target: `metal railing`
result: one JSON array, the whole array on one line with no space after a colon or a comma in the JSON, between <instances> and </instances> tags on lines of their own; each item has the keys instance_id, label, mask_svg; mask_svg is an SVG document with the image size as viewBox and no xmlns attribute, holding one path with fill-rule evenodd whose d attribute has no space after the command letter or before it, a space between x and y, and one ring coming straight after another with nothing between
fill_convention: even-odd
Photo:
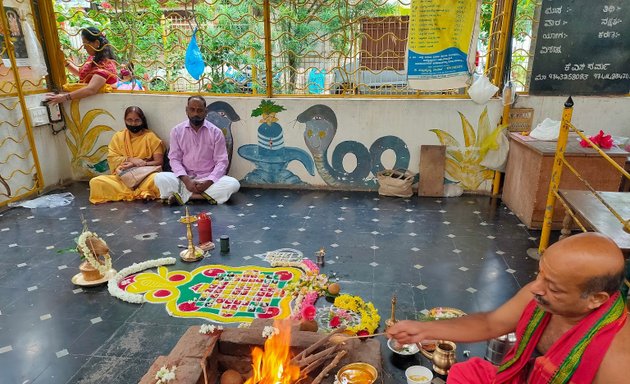
<instances>
[{"instance_id":1,"label":"metal railing","mask_svg":"<svg viewBox=\"0 0 630 384\"><path fill-rule=\"evenodd\" d=\"M600 201L619 222L626 231L630 232L630 220L624 218L609 204L604 200L600 194L585 178L581 176L578 170L569 163L565 157L565 153L570 130L577 134L580 138L588 143L591 147L626 179L630 180L630 174L607 154L603 151L571 123L573 104L572 97L566 101L563 112L561 125L557 145L546 204L543 226L538 251L539 255L543 254L549 244L549 240L553 222L553 216L556 199L560 198L559 194L560 182L564 167L566 167L584 186L587 190L591 192L596 199ZM573 219L577 222L581 229L585 231L585 227L580 221L570 208L569 213ZM562 203L566 208L566 203Z\"/></svg>"},{"instance_id":2,"label":"metal railing","mask_svg":"<svg viewBox=\"0 0 630 384\"><path fill-rule=\"evenodd\" d=\"M30 3L18 2L16 6L4 7L4 1L0 0L4 12L0 12L0 29L2 33L2 43L0 47L2 55L3 64L0 68L0 208L12 202L32 195L41 191L44 184L34 140L31 121L25 99L26 91L36 92L46 88L44 78L35 75L28 61L27 39L32 39L30 32L36 30L34 24L35 20Z\"/></svg>"},{"instance_id":3,"label":"metal railing","mask_svg":"<svg viewBox=\"0 0 630 384\"><path fill-rule=\"evenodd\" d=\"M64 56L81 65L87 58L77 43L73 42L82 27L90 25L103 29L121 63L134 62L136 77L144 82L150 92L201 92L214 94L263 95L267 96L386 97L465 97L465 90L421 91L409 88L404 65L410 0L324 0L309 2L298 0L204 0L193 2L154 0L133 0L91 1L89 9L69 7L77 2L56 0L53 18L58 21L58 39ZM531 0L483 0L480 24L478 71L489 73L494 83L500 86L505 76L510 33L514 18L513 13L520 7L530 9ZM206 67L200 79L193 79L184 68L185 51L196 27L196 36ZM64 61L58 57L53 62L58 66ZM516 21L522 14L516 11Z\"/></svg>"}]
</instances>

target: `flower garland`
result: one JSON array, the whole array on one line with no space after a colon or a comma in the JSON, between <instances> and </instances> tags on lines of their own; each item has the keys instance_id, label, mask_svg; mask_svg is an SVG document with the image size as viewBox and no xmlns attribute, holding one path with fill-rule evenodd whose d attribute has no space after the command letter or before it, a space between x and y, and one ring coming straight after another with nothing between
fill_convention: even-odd
<instances>
[{"instance_id":1,"label":"flower garland","mask_svg":"<svg viewBox=\"0 0 630 384\"><path fill-rule=\"evenodd\" d=\"M335 299L334 303L334 307L344 310L352 311L359 314L361 318L361 322L357 325L348 327L346 330L357 334L362 331L366 331L371 334L379 327L380 317L377 310L371 302L366 303L358 296L353 296L345 294L342 294Z\"/></svg>"},{"instance_id":2,"label":"flower garland","mask_svg":"<svg viewBox=\"0 0 630 384\"><path fill-rule=\"evenodd\" d=\"M280 331L279 329L272 326L265 326L263 329L262 333L262 337L268 339L280 333Z\"/></svg>"},{"instance_id":3,"label":"flower garland","mask_svg":"<svg viewBox=\"0 0 630 384\"><path fill-rule=\"evenodd\" d=\"M295 300L294 304L294 308L292 318L296 320L313 320L314 316L313 312L315 303L319 296L318 292L312 291L307 293L304 295L298 295Z\"/></svg>"},{"instance_id":4,"label":"flower garland","mask_svg":"<svg viewBox=\"0 0 630 384\"><path fill-rule=\"evenodd\" d=\"M319 296L325 295L328 291L328 277L324 274L319 274L318 268L317 271L305 271L305 273L299 281L291 284L286 288L288 292L290 292L294 298L293 313L293 317L298 320L302 318L302 310L304 306L313 305Z\"/></svg>"},{"instance_id":5,"label":"flower garland","mask_svg":"<svg viewBox=\"0 0 630 384\"><path fill-rule=\"evenodd\" d=\"M127 292L119 287L119 283L130 275L148 269L166 265L171 265L176 263L176 259L173 257L167 257L143 262L139 263L135 263L128 267L121 269L108 283L108 290L111 295L126 302L140 304L145 301L143 294L134 294Z\"/></svg>"},{"instance_id":6,"label":"flower garland","mask_svg":"<svg viewBox=\"0 0 630 384\"><path fill-rule=\"evenodd\" d=\"M215 332L216 331L222 331L223 329L223 327L219 325L220 326L217 326L209 324L202 324L200 327L199 333L202 334L211 334Z\"/></svg>"},{"instance_id":7,"label":"flower garland","mask_svg":"<svg viewBox=\"0 0 630 384\"><path fill-rule=\"evenodd\" d=\"M160 368L157 372L155 376L157 380L155 384L164 384L175 380L175 374L177 367L176 365L172 366L170 370L165 365Z\"/></svg>"},{"instance_id":8,"label":"flower garland","mask_svg":"<svg viewBox=\"0 0 630 384\"><path fill-rule=\"evenodd\" d=\"M94 268L103 276L107 274L112 267L112 262L109 253L102 255L105 263L101 263L94 254L90 248L86 243L88 238L92 237L106 244L105 241L98 237L95 233L88 231L84 231L79 237L77 241L77 248L81 256L86 259L89 264Z\"/></svg>"}]
</instances>

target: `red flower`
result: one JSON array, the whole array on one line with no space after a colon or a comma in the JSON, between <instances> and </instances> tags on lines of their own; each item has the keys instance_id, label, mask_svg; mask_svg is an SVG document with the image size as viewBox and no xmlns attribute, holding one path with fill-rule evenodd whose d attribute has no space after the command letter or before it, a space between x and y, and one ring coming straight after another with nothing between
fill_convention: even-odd
<instances>
[{"instance_id":1,"label":"red flower","mask_svg":"<svg viewBox=\"0 0 630 384\"><path fill-rule=\"evenodd\" d=\"M333 316L330 321L330 325L332 328L336 328L340 326L341 325L341 321L339 317L337 316Z\"/></svg>"},{"instance_id":2,"label":"red flower","mask_svg":"<svg viewBox=\"0 0 630 384\"><path fill-rule=\"evenodd\" d=\"M600 130L598 134L594 136L588 137L594 144L603 149L608 149L612 148L613 144L613 140L611 135L605 135L603 131L604 130ZM586 148L591 146L587 141L583 139L580 143L581 146Z\"/></svg>"},{"instance_id":3,"label":"red flower","mask_svg":"<svg viewBox=\"0 0 630 384\"><path fill-rule=\"evenodd\" d=\"M316 314L316 310L315 306L311 305L304 305L301 311L301 315L304 320L310 321L314 320Z\"/></svg>"},{"instance_id":4,"label":"red flower","mask_svg":"<svg viewBox=\"0 0 630 384\"><path fill-rule=\"evenodd\" d=\"M366 336L370 335L369 331L365 329L363 330L361 330L357 332L357 336Z\"/></svg>"},{"instance_id":5,"label":"red flower","mask_svg":"<svg viewBox=\"0 0 630 384\"><path fill-rule=\"evenodd\" d=\"M108 10L113 8L111 4L105 1L101 2L101 7L104 9Z\"/></svg>"}]
</instances>

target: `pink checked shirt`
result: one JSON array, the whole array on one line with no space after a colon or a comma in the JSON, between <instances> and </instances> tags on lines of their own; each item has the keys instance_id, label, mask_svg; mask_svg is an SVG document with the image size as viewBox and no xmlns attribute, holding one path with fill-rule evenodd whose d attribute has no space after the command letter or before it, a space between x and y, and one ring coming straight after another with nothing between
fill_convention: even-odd
<instances>
[{"instance_id":1,"label":"pink checked shirt","mask_svg":"<svg viewBox=\"0 0 630 384\"><path fill-rule=\"evenodd\" d=\"M170 135L170 147L168 156L172 170L176 177L187 175L198 181L211 180L216 183L221 177L225 175L228 164L228 157L224 135L220 129L206 120L201 128L196 132L191 128L188 119L172 128Z\"/></svg>"}]
</instances>

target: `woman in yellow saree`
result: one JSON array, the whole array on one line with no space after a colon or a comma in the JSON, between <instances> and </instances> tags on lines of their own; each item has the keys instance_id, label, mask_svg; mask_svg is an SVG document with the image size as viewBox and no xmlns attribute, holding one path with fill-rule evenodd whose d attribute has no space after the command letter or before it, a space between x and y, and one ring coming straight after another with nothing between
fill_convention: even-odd
<instances>
[{"instance_id":1,"label":"woman in yellow saree","mask_svg":"<svg viewBox=\"0 0 630 384\"><path fill-rule=\"evenodd\" d=\"M139 199L149 200L158 198L160 193L153 180L156 173L149 174L138 186L133 189L126 186L118 175L135 167L154 166L163 166L164 145L158 136L148 129L147 121L143 111L137 105L126 108L124 116L126 129L115 133L108 146L109 150L107 159L111 175L101 175L90 179L90 202L96 204L111 201L118 201L123 200L128 201Z\"/></svg>"}]
</instances>

